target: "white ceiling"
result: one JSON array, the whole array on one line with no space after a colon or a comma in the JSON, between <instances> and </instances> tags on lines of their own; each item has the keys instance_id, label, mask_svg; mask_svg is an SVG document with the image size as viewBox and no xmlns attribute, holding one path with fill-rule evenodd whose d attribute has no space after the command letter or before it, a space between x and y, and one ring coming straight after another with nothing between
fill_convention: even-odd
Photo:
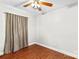
<instances>
[{"instance_id":1,"label":"white ceiling","mask_svg":"<svg viewBox=\"0 0 79 59\"><path fill-rule=\"evenodd\" d=\"M14 6L18 5L28 0L0 0L0 3L3 3Z\"/></svg>"},{"instance_id":2,"label":"white ceiling","mask_svg":"<svg viewBox=\"0 0 79 59\"><path fill-rule=\"evenodd\" d=\"M78 0L42 0L44 1L48 1L54 4L54 7L50 8L43 6L42 7L43 10L45 11L49 11L53 9L55 10L55 9L63 6L67 6L78 2ZM21 7L21 3L22 5L25 1L26 2L30 0L0 0L0 3L9 4L7 5L15 6L15 7L23 9L29 12L35 14L40 12L34 10L30 7L26 8Z\"/></svg>"}]
</instances>

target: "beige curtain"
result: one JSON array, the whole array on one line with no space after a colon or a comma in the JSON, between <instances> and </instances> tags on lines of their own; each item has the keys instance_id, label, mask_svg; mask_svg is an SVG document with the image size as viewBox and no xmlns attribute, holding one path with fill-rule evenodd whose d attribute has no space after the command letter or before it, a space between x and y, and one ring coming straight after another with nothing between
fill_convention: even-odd
<instances>
[{"instance_id":1,"label":"beige curtain","mask_svg":"<svg viewBox=\"0 0 79 59\"><path fill-rule=\"evenodd\" d=\"M28 27L27 28L28 18L26 17L20 16L8 13L6 13L6 36L5 41L4 54L10 53L18 50L28 46L28 42L27 37L28 39L27 35L27 31Z\"/></svg>"}]
</instances>

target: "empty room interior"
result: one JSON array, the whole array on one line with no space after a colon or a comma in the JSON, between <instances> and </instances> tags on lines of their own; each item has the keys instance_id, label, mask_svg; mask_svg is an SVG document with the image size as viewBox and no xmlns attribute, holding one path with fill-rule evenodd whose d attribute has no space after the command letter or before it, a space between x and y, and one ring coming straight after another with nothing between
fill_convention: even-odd
<instances>
[{"instance_id":1,"label":"empty room interior","mask_svg":"<svg viewBox=\"0 0 79 59\"><path fill-rule=\"evenodd\" d=\"M78 0L0 0L0 59L78 59Z\"/></svg>"}]
</instances>

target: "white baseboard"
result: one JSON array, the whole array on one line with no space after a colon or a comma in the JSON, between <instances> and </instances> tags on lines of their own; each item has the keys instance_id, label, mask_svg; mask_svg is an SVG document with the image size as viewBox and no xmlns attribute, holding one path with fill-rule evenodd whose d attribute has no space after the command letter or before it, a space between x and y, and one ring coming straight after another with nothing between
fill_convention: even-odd
<instances>
[{"instance_id":1,"label":"white baseboard","mask_svg":"<svg viewBox=\"0 0 79 59\"><path fill-rule=\"evenodd\" d=\"M59 52L70 56L77 58L78 56L72 53L65 51L52 47L48 46L47 45L35 42L31 43L28 44L30 45L37 44L45 47L51 49Z\"/></svg>"},{"instance_id":2,"label":"white baseboard","mask_svg":"<svg viewBox=\"0 0 79 59\"><path fill-rule=\"evenodd\" d=\"M37 43L35 42L30 43L28 44L29 46Z\"/></svg>"}]
</instances>

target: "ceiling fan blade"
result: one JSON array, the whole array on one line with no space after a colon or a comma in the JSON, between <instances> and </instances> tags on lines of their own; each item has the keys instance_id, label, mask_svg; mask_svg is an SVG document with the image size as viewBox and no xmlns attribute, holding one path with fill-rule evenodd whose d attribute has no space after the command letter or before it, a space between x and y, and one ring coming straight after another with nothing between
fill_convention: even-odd
<instances>
[{"instance_id":1,"label":"ceiling fan blade","mask_svg":"<svg viewBox=\"0 0 79 59\"><path fill-rule=\"evenodd\" d=\"M48 6L51 7L53 6L53 4L48 2L44 2L40 1L39 4L42 5Z\"/></svg>"},{"instance_id":2,"label":"ceiling fan blade","mask_svg":"<svg viewBox=\"0 0 79 59\"><path fill-rule=\"evenodd\" d=\"M31 5L33 3L31 2L29 3L24 5L24 7L27 7Z\"/></svg>"}]
</instances>

